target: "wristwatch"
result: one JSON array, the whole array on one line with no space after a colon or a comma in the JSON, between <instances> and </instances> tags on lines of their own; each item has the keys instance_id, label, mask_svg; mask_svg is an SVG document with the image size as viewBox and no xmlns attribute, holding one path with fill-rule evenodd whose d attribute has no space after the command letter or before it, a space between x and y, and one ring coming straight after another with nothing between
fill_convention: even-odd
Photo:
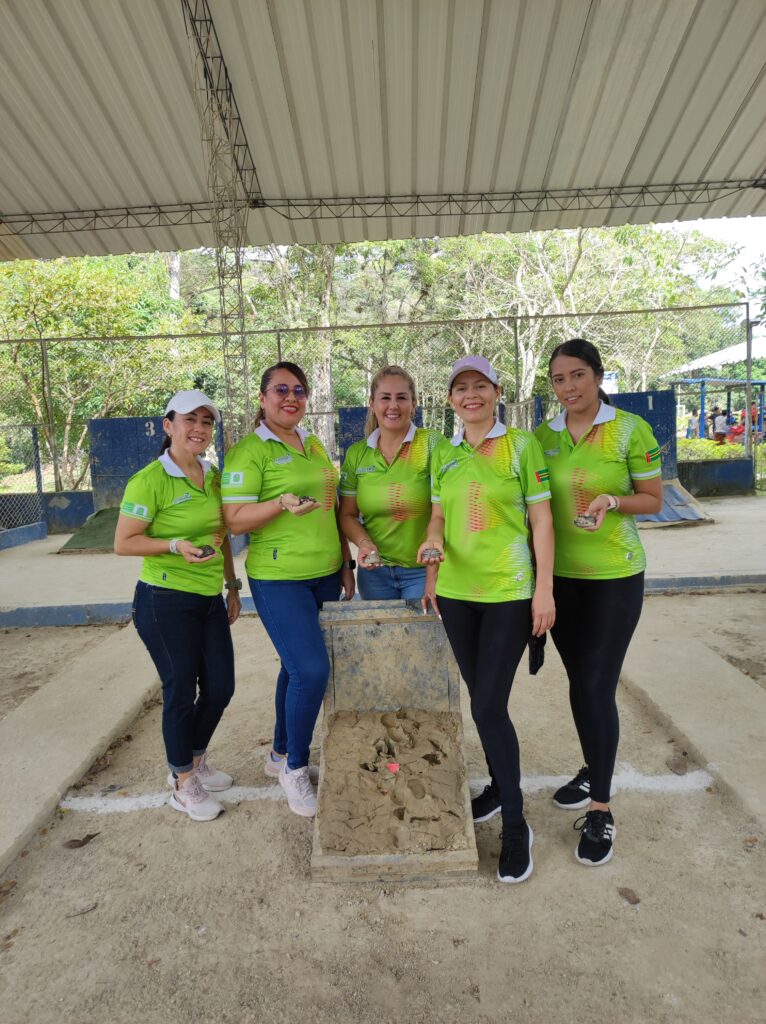
<instances>
[{"instance_id":1,"label":"wristwatch","mask_svg":"<svg viewBox=\"0 0 766 1024\"><path fill-rule=\"evenodd\" d=\"M240 591L243 585L241 579L237 578L230 581L226 581L224 584L225 589L229 590L233 590Z\"/></svg>"},{"instance_id":2,"label":"wristwatch","mask_svg":"<svg viewBox=\"0 0 766 1024\"><path fill-rule=\"evenodd\" d=\"M609 504L607 511L618 511L620 508L620 501L619 497L612 495L607 495Z\"/></svg>"},{"instance_id":3,"label":"wristwatch","mask_svg":"<svg viewBox=\"0 0 766 1024\"><path fill-rule=\"evenodd\" d=\"M348 569L352 570L356 568L356 562L354 559L350 559L342 562L342 569Z\"/></svg>"}]
</instances>

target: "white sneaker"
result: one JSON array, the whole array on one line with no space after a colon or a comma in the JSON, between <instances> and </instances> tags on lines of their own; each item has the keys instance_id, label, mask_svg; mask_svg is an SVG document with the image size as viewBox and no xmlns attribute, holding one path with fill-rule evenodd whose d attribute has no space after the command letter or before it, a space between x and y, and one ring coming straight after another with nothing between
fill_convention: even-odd
<instances>
[{"instance_id":1,"label":"white sneaker","mask_svg":"<svg viewBox=\"0 0 766 1024\"><path fill-rule=\"evenodd\" d=\"M233 778L228 774L214 768L207 763L207 751L202 756L195 770L197 776L203 788L209 792L218 792L223 791L231 787L233 783Z\"/></svg>"},{"instance_id":2,"label":"white sneaker","mask_svg":"<svg viewBox=\"0 0 766 1024\"><path fill-rule=\"evenodd\" d=\"M316 791L310 780L308 767L304 767L290 771L287 770L287 764L286 759L281 768L279 778L280 784L285 791L290 809L295 813L302 816L311 817L316 816L317 806L317 798Z\"/></svg>"},{"instance_id":3,"label":"white sneaker","mask_svg":"<svg viewBox=\"0 0 766 1024\"><path fill-rule=\"evenodd\" d=\"M285 764L287 760L287 754L276 754L272 749L265 755L264 766L264 772L269 776L277 778L279 777L282 764ZM319 774L319 770L317 766L309 765L309 778L312 784L316 786L318 782Z\"/></svg>"},{"instance_id":4,"label":"white sneaker","mask_svg":"<svg viewBox=\"0 0 766 1024\"><path fill-rule=\"evenodd\" d=\"M224 809L222 805L204 789L195 773L188 777L182 783L178 779L173 780L173 792L170 797L169 802L171 807L188 815L194 821L205 821L214 820Z\"/></svg>"}]
</instances>

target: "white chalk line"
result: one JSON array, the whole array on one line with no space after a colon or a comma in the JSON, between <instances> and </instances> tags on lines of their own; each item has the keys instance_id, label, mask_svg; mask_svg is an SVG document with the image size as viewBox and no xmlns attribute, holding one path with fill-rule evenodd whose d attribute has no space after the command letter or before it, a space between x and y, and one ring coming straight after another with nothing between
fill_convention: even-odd
<instances>
[{"instance_id":1,"label":"white chalk line","mask_svg":"<svg viewBox=\"0 0 766 1024\"><path fill-rule=\"evenodd\" d=\"M626 764L619 767L613 777L613 795L618 792L637 792L671 794L684 794L698 792L713 784L713 778L707 771L698 770L679 777L673 774L647 775ZM63 799L59 805L62 809L100 814L123 813L159 808L168 802L169 793L165 791L133 796L70 796ZM235 786L222 793L213 794L223 803L234 804L263 800L278 801L286 798L279 784L260 787ZM568 776L531 775L522 777L522 788L525 796L545 791L551 792L569 780ZM488 782L489 778L469 780L472 794L479 793Z\"/></svg>"}]
</instances>

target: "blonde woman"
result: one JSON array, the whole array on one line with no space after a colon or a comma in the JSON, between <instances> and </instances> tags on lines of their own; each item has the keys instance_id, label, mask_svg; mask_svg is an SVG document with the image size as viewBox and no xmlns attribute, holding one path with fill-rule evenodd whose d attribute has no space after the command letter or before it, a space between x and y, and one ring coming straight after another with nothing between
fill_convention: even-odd
<instances>
[{"instance_id":1,"label":"blonde woman","mask_svg":"<svg viewBox=\"0 0 766 1024\"><path fill-rule=\"evenodd\" d=\"M358 547L358 584L361 597L368 600L420 599L424 591L426 570L416 562L418 549L425 535L431 512L430 489L430 471L431 453L442 438L440 432L415 427L416 393L413 378L401 366L391 365L381 369L372 379L365 438L349 447L341 472L340 526L347 538Z\"/></svg>"}]
</instances>

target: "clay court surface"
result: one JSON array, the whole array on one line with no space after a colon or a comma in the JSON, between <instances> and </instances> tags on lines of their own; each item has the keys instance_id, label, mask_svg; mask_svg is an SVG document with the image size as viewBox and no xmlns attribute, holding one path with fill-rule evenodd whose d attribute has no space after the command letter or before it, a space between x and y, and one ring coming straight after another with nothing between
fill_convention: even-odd
<instances>
[{"instance_id":1,"label":"clay court surface","mask_svg":"<svg viewBox=\"0 0 766 1024\"><path fill-rule=\"evenodd\" d=\"M575 812L558 811L549 800L553 779L580 767L561 666L550 646L546 666L536 679L520 670L510 702L521 740L528 818L535 832L534 875L518 887L496 882L499 819L478 826L479 876L449 883L329 884L309 881L312 824L289 813L277 784L261 772L270 737L275 655L257 619L249 618L235 625L239 691L217 734L213 760L236 775L235 801L215 823L195 824L161 803L164 783L159 704L152 701L102 763L0 878L0 1016L1 1024L87 1022L352 1022L561 1022L605 1017L623 1022L765 1021L766 879L763 830L684 748L675 735L624 689L621 695L623 732L613 806L618 829L615 859L602 869L585 869L573 860ZM766 648L763 630L766 594L648 598L650 614L679 618L679 638L687 628L762 673ZM36 687L73 645L102 643L112 630L84 628L35 631ZM471 718L464 714L468 775L477 785L486 771ZM4 652L32 642L21 629L2 636ZM686 775L675 775L665 764L673 755L689 763ZM96 833L87 845L72 850L64 842ZM5 702L24 699L20 689L5 689Z\"/></svg>"}]
</instances>

